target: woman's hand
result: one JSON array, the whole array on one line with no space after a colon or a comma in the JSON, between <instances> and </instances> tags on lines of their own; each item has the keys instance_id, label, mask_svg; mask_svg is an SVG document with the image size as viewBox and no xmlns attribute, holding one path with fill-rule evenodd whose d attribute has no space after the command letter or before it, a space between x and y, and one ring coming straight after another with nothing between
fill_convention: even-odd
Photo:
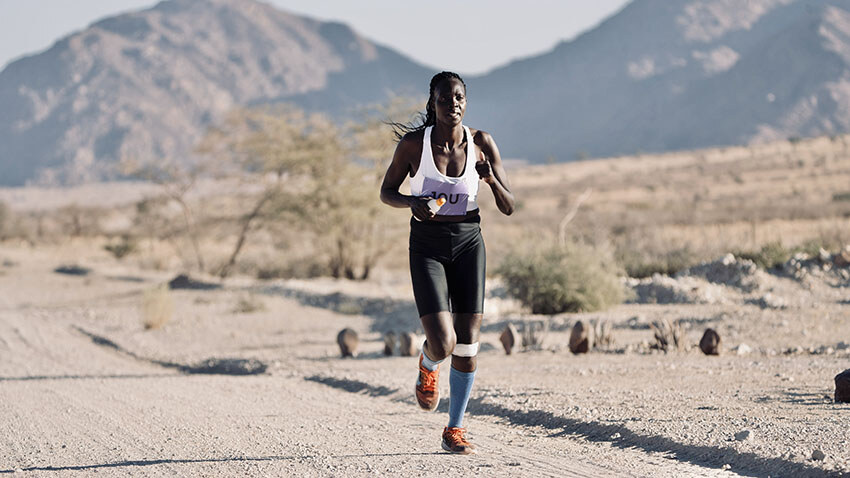
<instances>
[{"instance_id":1,"label":"woman's hand","mask_svg":"<svg viewBox=\"0 0 850 478\"><path fill-rule=\"evenodd\" d=\"M429 195L424 197L410 197L409 202L412 213L415 217L421 221L431 220L435 215L428 205L428 202L433 198Z\"/></svg>"},{"instance_id":2,"label":"woman's hand","mask_svg":"<svg viewBox=\"0 0 850 478\"><path fill-rule=\"evenodd\" d=\"M489 184L493 184L495 180L492 167L490 163L486 158L485 154L481 150L479 153L479 160L476 162L475 167L480 177L480 179L484 181Z\"/></svg>"}]
</instances>

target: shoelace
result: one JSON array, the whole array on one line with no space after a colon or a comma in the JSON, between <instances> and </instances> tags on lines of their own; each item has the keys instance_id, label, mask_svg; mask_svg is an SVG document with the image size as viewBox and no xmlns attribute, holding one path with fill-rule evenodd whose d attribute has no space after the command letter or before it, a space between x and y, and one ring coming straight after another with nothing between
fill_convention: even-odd
<instances>
[{"instance_id":1,"label":"shoelace","mask_svg":"<svg viewBox=\"0 0 850 478\"><path fill-rule=\"evenodd\" d=\"M448 428L447 431L448 436L452 444L462 445L466 445L469 443L465 440L464 435L466 431L464 428Z\"/></svg>"},{"instance_id":2,"label":"shoelace","mask_svg":"<svg viewBox=\"0 0 850 478\"><path fill-rule=\"evenodd\" d=\"M426 369L420 369L420 386L423 391L432 392L436 390L436 383L437 373L429 371Z\"/></svg>"}]
</instances>

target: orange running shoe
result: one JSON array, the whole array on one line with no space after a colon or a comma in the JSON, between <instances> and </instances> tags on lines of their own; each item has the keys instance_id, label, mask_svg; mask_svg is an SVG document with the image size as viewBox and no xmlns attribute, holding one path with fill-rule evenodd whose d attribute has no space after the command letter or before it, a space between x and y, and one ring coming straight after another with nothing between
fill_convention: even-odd
<instances>
[{"instance_id":1,"label":"orange running shoe","mask_svg":"<svg viewBox=\"0 0 850 478\"><path fill-rule=\"evenodd\" d=\"M442 436L442 447L444 450L454 454L462 454L464 455L477 453L476 447L466 440L464 436L466 429L454 427L445 427Z\"/></svg>"},{"instance_id":2,"label":"orange running shoe","mask_svg":"<svg viewBox=\"0 0 850 478\"><path fill-rule=\"evenodd\" d=\"M437 408L439 401L438 379L439 373L439 367L436 371L431 371L422 365L422 357L420 354L419 369L419 375L416 383L415 392L418 403L422 409L429 411L433 411Z\"/></svg>"}]
</instances>

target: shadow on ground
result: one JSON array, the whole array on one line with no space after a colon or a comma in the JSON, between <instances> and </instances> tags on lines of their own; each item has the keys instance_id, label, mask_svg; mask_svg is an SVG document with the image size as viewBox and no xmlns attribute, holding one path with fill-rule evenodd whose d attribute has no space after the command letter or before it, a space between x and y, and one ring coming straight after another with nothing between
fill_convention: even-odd
<instances>
[{"instance_id":1,"label":"shadow on ground","mask_svg":"<svg viewBox=\"0 0 850 478\"><path fill-rule=\"evenodd\" d=\"M743 476L769 476L820 477L843 476L837 473L780 458L769 458L750 453L742 453L730 448L684 444L659 435L646 435L633 432L621 425L614 425L591 421L585 421L559 416L543 410L515 410L502 405L485 402L483 398L471 398L467 410L472 415L490 416L506 420L513 425L525 427L541 427L553 431L549 438L568 437L579 437L591 442L605 442L622 449L638 449L650 453L658 453L675 460L711 468L719 468L728 463L734 472ZM305 379L354 393L365 392L369 395L378 397L391 395L399 390L381 386L377 387L364 382L328 377L313 376Z\"/></svg>"},{"instance_id":2,"label":"shadow on ground","mask_svg":"<svg viewBox=\"0 0 850 478\"><path fill-rule=\"evenodd\" d=\"M108 348L133 359L167 368L175 369L185 374L208 374L231 375L254 375L263 373L268 369L267 364L255 359L229 358L210 358L195 364L183 364L144 357L137 354L120 346L108 338L91 333L79 327L74 327L77 331L92 340L94 344Z\"/></svg>"},{"instance_id":3,"label":"shadow on ground","mask_svg":"<svg viewBox=\"0 0 850 478\"><path fill-rule=\"evenodd\" d=\"M369 331L384 333L389 331L402 332L418 332L421 328L418 312L414 302L387 298L373 298L352 296L342 293L320 294L286 287L279 285L263 286L258 292L270 295L280 296L296 300L303 305L320 308L348 315L363 315L373 320Z\"/></svg>"},{"instance_id":4,"label":"shadow on ground","mask_svg":"<svg viewBox=\"0 0 850 478\"><path fill-rule=\"evenodd\" d=\"M589 422L558 416L550 412L538 410L514 410L504 406L485 402L482 398L474 398L469 401L468 410L470 414L491 416L504 419L514 425L540 427L555 431L550 437L580 437L592 442L605 442L622 449L638 449L652 453L660 453L669 458L694 464L699 466L719 468L726 464L731 465L734 472L743 476L784 476L805 477L842 476L819 468L779 458L765 458L752 453L742 453L730 448L684 444L662 436L635 433L620 425L613 425L596 422Z\"/></svg>"},{"instance_id":5,"label":"shadow on ground","mask_svg":"<svg viewBox=\"0 0 850 478\"><path fill-rule=\"evenodd\" d=\"M441 452L407 452L405 453L381 453L321 456L314 455L294 456L233 457L217 458L182 459L164 459L130 460L107 463L80 465L28 467L17 469L0 469L0 474L12 474L18 472L41 471L80 471L116 468L182 464L236 463L251 462L270 462L281 461L321 459L344 459L378 457L409 456L439 455Z\"/></svg>"}]
</instances>

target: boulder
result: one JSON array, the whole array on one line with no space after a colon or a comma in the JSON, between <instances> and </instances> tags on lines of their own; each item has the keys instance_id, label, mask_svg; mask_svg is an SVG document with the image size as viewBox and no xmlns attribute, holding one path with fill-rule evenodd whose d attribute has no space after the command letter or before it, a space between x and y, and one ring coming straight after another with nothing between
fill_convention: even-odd
<instances>
[{"instance_id":1,"label":"boulder","mask_svg":"<svg viewBox=\"0 0 850 478\"><path fill-rule=\"evenodd\" d=\"M713 328L708 328L704 333L699 343L699 346L703 353L707 355L719 355L720 348L719 348L721 340L719 335Z\"/></svg>"},{"instance_id":2,"label":"boulder","mask_svg":"<svg viewBox=\"0 0 850 478\"><path fill-rule=\"evenodd\" d=\"M356 357L357 353L357 349L359 342L358 334L352 328L345 328L339 332L337 339L340 349L342 357Z\"/></svg>"},{"instance_id":3,"label":"boulder","mask_svg":"<svg viewBox=\"0 0 850 478\"><path fill-rule=\"evenodd\" d=\"M409 332L407 333L403 333L400 338L400 356L413 356L417 355L418 351L418 347L416 345L416 338L414 334Z\"/></svg>"},{"instance_id":4,"label":"boulder","mask_svg":"<svg viewBox=\"0 0 850 478\"><path fill-rule=\"evenodd\" d=\"M505 353L509 355L511 354L514 346L518 343L518 339L519 335L517 329L513 324L509 323L504 329L500 336L500 341L505 349Z\"/></svg>"},{"instance_id":5,"label":"boulder","mask_svg":"<svg viewBox=\"0 0 850 478\"><path fill-rule=\"evenodd\" d=\"M384 355L389 356L393 355L396 345L397 338L393 331L390 331L384 334Z\"/></svg>"},{"instance_id":6,"label":"boulder","mask_svg":"<svg viewBox=\"0 0 850 478\"><path fill-rule=\"evenodd\" d=\"M569 340L569 348L572 353L576 354L589 352L593 347L593 331L591 327L580 320L573 326Z\"/></svg>"},{"instance_id":7,"label":"boulder","mask_svg":"<svg viewBox=\"0 0 850 478\"><path fill-rule=\"evenodd\" d=\"M835 403L850 403L850 369L848 369L835 376Z\"/></svg>"}]
</instances>

